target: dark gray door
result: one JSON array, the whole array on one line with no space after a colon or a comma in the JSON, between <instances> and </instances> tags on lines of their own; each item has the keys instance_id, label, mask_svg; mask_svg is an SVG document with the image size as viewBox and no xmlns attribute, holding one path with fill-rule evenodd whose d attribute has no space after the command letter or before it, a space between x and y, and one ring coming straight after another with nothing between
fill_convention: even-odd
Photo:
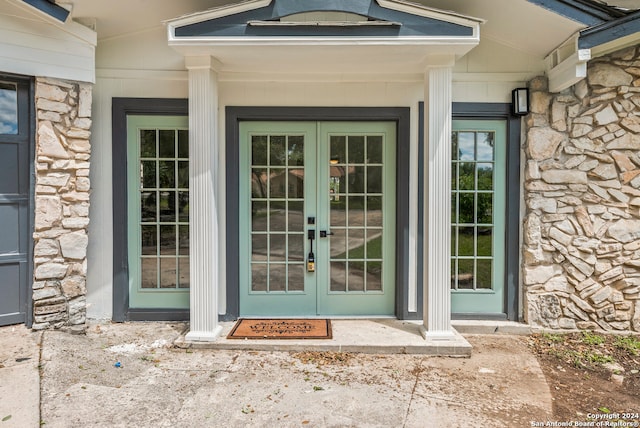
<instances>
[{"instance_id":1,"label":"dark gray door","mask_svg":"<svg viewBox=\"0 0 640 428\"><path fill-rule=\"evenodd\" d=\"M29 82L0 76L0 325L23 323L27 321L28 298L27 294L29 278L31 254L30 171L30 128L29 105Z\"/></svg>"}]
</instances>

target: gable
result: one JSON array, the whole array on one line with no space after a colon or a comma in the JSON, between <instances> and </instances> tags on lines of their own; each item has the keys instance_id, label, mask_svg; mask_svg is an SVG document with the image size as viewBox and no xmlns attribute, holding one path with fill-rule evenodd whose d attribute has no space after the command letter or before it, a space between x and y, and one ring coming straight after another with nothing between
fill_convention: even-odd
<instances>
[{"instance_id":1,"label":"gable","mask_svg":"<svg viewBox=\"0 0 640 428\"><path fill-rule=\"evenodd\" d=\"M347 2L335 0L274 0L268 4L250 10L220 15L213 12L211 17L204 17L196 22L176 22L175 38L267 37L310 36L364 36L415 37L470 37L474 35L474 25L479 21L468 19L466 23L453 14L449 15L427 8L394 1L356 0ZM345 20L328 19L313 21L295 19L305 14L318 13L322 17L322 11L326 17L333 13L342 13L353 18ZM389 6L402 5L406 10L394 10ZM357 21L353 16L361 17Z\"/></svg>"}]
</instances>

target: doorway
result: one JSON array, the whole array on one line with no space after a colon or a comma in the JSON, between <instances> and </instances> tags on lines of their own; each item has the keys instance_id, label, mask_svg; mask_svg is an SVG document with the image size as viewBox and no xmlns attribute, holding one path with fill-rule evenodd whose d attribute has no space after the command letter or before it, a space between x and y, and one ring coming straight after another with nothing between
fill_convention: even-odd
<instances>
[{"instance_id":1,"label":"doorway","mask_svg":"<svg viewBox=\"0 0 640 428\"><path fill-rule=\"evenodd\" d=\"M240 316L262 316L393 315L395 310L396 244L396 122L252 122L246 121L239 125L239 264Z\"/></svg>"},{"instance_id":2,"label":"doorway","mask_svg":"<svg viewBox=\"0 0 640 428\"><path fill-rule=\"evenodd\" d=\"M31 324L28 314L30 298L28 291L31 282L33 253L32 231L33 207L31 191L32 187L31 179L33 159L31 132L31 121L29 104L30 96L30 82L26 80L0 76L0 255L0 325L23 323Z\"/></svg>"},{"instance_id":3,"label":"doorway","mask_svg":"<svg viewBox=\"0 0 640 428\"><path fill-rule=\"evenodd\" d=\"M452 215L451 224L452 313L500 314L505 312L505 274L506 200L506 187L507 124L505 120L454 120L452 134L452 193L451 197Z\"/></svg>"}]
</instances>

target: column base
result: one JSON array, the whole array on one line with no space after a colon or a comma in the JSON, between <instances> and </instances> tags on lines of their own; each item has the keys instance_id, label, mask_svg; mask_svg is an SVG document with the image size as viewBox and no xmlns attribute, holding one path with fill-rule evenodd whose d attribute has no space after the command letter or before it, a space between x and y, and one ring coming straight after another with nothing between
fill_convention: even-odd
<instances>
[{"instance_id":1,"label":"column base","mask_svg":"<svg viewBox=\"0 0 640 428\"><path fill-rule=\"evenodd\" d=\"M446 340L448 341L453 340L457 340L459 336L452 328L451 330L431 331L427 330L425 326L421 324L420 328L420 332L424 339L429 340Z\"/></svg>"},{"instance_id":2,"label":"column base","mask_svg":"<svg viewBox=\"0 0 640 428\"><path fill-rule=\"evenodd\" d=\"M202 342L212 342L218 339L222 331L222 326L217 326L212 332L208 331L189 331L185 337L185 341Z\"/></svg>"},{"instance_id":3,"label":"column base","mask_svg":"<svg viewBox=\"0 0 640 428\"><path fill-rule=\"evenodd\" d=\"M420 332L422 336L428 344L428 346L435 348L435 355L452 355L460 357L471 357L472 345L461 335L453 329L446 331L428 331L422 324L420 327Z\"/></svg>"}]
</instances>

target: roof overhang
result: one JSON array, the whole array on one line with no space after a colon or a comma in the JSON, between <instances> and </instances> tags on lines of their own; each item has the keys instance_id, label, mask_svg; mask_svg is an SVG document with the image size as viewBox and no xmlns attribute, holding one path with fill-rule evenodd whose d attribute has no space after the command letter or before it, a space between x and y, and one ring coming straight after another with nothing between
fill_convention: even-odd
<instances>
[{"instance_id":1,"label":"roof overhang","mask_svg":"<svg viewBox=\"0 0 640 428\"><path fill-rule=\"evenodd\" d=\"M69 10L66 9L56 4L55 2L47 0L22 0L27 4L31 6L40 12L60 22L65 22L70 14Z\"/></svg>"},{"instance_id":2,"label":"roof overhang","mask_svg":"<svg viewBox=\"0 0 640 428\"><path fill-rule=\"evenodd\" d=\"M640 43L640 11L626 12L587 0L527 0L585 24L584 28L574 34L550 53L546 58L547 73L549 78L549 88L551 92L560 92L586 77L588 60L608 54Z\"/></svg>"},{"instance_id":3,"label":"roof overhang","mask_svg":"<svg viewBox=\"0 0 640 428\"><path fill-rule=\"evenodd\" d=\"M482 20L454 13L429 8L398 0L355 0L348 2L336 0L255 0L188 15L167 22L169 45L186 56L211 55L220 63L221 71L274 73L279 72L297 73L354 72L403 73L423 72L426 66L441 64L452 65L453 61L467 53L479 43ZM359 21L345 21L301 22L284 18L316 13L337 12L362 17Z\"/></svg>"},{"instance_id":4,"label":"roof overhang","mask_svg":"<svg viewBox=\"0 0 640 428\"><path fill-rule=\"evenodd\" d=\"M637 11L611 21L606 22L599 25L590 27L581 31L578 43L580 49L594 49L603 54L635 44L640 43L640 11Z\"/></svg>"}]
</instances>

